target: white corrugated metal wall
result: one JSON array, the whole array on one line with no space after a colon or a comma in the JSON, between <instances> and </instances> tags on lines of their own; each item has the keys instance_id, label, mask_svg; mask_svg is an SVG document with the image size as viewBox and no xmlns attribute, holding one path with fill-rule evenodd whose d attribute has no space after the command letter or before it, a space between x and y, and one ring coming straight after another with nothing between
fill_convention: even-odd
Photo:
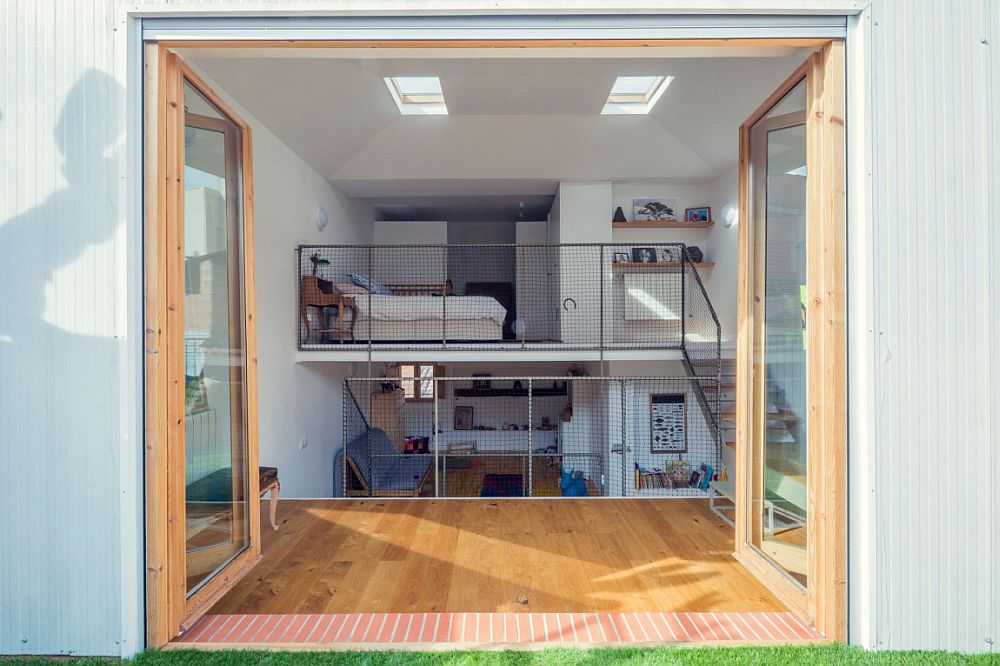
<instances>
[{"instance_id":1,"label":"white corrugated metal wall","mask_svg":"<svg viewBox=\"0 0 1000 666\"><path fill-rule=\"evenodd\" d=\"M1000 333L1000 116L1000 8L994 0L874 0L861 64L871 77L852 83L851 94L860 97L869 154L851 164L870 167L854 210L851 266L870 281L852 284L852 301L864 303L852 325L852 385L867 403L851 407L852 551L852 636L870 647L987 650L1000 638L1000 510L996 488L1000 477L1000 354L994 344ZM141 629L138 457L135 332L141 329L134 278L139 252L134 191L139 176L124 140L128 95L138 101L139 87L128 77L125 2L51 3L17 0L0 5L2 91L0 99L0 458L10 501L0 516L0 652L130 653ZM672 7L824 9L823 3L774 0L663 0L645 11ZM294 3L302 8L400 9L398 1ZM247 6L272 11L277 2L184 2L185 8L208 12ZM505 8L506 4L420 2L419 9ZM586 2L589 12L639 3ZM181 4L150 0L142 8L179 10ZM546 6L564 12L575 3L552 1Z\"/></svg>"},{"instance_id":2,"label":"white corrugated metal wall","mask_svg":"<svg viewBox=\"0 0 1000 666\"><path fill-rule=\"evenodd\" d=\"M10 0L0 3L0 463L5 501L0 516L0 653L52 653L117 654L134 650L140 629L139 548L136 525L140 499L135 376L136 310L130 307L126 285L131 255L127 230L126 91L123 22L110 2L45 2Z\"/></svg>"},{"instance_id":3,"label":"white corrugated metal wall","mask_svg":"<svg viewBox=\"0 0 1000 666\"><path fill-rule=\"evenodd\" d=\"M879 648L943 648L965 650L997 650L1000 639L1000 492L1000 200L1000 4L993 0L877 0L871 15L871 78L866 87L872 106L871 257L851 257L852 261L870 261L874 348L870 368L873 405L869 461L872 465L871 558L871 646Z\"/></svg>"}]
</instances>

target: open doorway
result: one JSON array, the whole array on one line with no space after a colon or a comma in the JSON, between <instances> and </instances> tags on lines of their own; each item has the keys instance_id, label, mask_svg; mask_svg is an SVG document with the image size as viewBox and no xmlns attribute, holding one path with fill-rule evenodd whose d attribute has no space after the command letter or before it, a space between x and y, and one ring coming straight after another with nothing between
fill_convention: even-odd
<instances>
[{"instance_id":1,"label":"open doorway","mask_svg":"<svg viewBox=\"0 0 1000 666\"><path fill-rule=\"evenodd\" d=\"M253 129L256 315L251 326L259 337L259 462L277 468L282 490L277 529L248 537L266 560L249 579L222 565L218 594L179 621L188 638L218 638L208 622L241 636L227 615L383 614L382 623L392 613L797 612L803 624L821 627L811 609L806 544L788 537L811 529L805 462L807 403L792 392L759 388L778 368L761 375L743 353L743 323L764 321L771 308L750 313L747 272L768 245L752 245L745 231L773 223L747 204L751 155L737 128L769 99L766 115L786 97L788 77L821 81L815 54L831 47L799 42L787 45L489 49L421 48L177 48L186 70ZM785 257L802 256L783 276L796 283L766 302L807 308L813 265L805 239L786 231ZM213 217L209 205L195 206L186 181L180 193L185 220ZM810 180L812 159L780 171L781 178ZM191 521L192 480L172 482L188 499L179 509ZM783 149L803 148L812 128L803 123ZM781 444L779 482L764 472ZM757 441L749 430L762 419L770 423ZM404 581L438 580L422 592ZM186 451L202 432L185 428ZM255 498L260 486L247 480L245 498ZM524 552L505 560L501 543ZM780 214L805 220L787 205ZM458 551L439 551L452 538Z\"/></svg>"}]
</instances>

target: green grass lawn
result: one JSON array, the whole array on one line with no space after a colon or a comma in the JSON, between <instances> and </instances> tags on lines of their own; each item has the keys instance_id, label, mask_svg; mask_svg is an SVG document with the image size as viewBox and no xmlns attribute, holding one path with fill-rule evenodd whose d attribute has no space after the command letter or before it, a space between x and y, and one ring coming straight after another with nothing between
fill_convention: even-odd
<instances>
[{"instance_id":1,"label":"green grass lawn","mask_svg":"<svg viewBox=\"0 0 1000 666\"><path fill-rule=\"evenodd\" d=\"M843 646L811 646L807 647L675 648L576 650L555 649L536 652L333 652L153 651L144 653L128 663L143 666L392 666L400 665L431 666L599 666L616 665L657 666L662 665L763 666L771 664L875 665L888 664L1000 664L1000 655L982 655L972 656L941 652L871 653ZM58 661L76 666L106 666L123 663L112 659L82 658ZM9 662L13 666L51 666L53 661L36 658L0 658L0 662Z\"/></svg>"}]
</instances>

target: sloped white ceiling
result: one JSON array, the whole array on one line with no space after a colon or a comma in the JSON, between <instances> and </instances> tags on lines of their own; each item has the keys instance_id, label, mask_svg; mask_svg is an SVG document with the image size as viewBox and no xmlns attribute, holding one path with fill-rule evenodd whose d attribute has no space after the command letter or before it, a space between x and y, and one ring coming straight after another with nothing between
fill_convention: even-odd
<instances>
[{"instance_id":1,"label":"sloped white ceiling","mask_svg":"<svg viewBox=\"0 0 1000 666\"><path fill-rule=\"evenodd\" d=\"M306 161L348 195L375 198L445 195L543 194L537 187L513 193L501 183L538 181L544 191L559 180L689 179L702 180L716 177L737 161L739 125L806 56L801 52L756 52L757 57L650 57L648 48L638 57L626 57L616 48L617 57L517 58L505 49L502 57L455 58L460 49L421 58L398 58L385 51L368 58L336 50L310 50L307 58L257 50L252 57L234 57L233 52L189 56ZM600 111L616 75L666 74L676 78L649 116L600 116ZM450 113L446 116L400 116L381 78L394 75L439 75Z\"/></svg>"}]
</instances>

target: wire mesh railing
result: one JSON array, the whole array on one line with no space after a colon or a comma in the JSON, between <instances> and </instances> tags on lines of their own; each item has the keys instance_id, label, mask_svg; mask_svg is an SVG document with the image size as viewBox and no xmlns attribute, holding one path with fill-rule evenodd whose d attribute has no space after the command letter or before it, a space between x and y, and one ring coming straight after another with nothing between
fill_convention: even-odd
<instances>
[{"instance_id":1,"label":"wire mesh railing","mask_svg":"<svg viewBox=\"0 0 1000 666\"><path fill-rule=\"evenodd\" d=\"M700 383L712 380L694 377L439 377L414 380L431 388L406 392L400 378L346 378L344 398L344 447L334 470L344 497L704 497L710 480L720 472L721 452L715 426L699 405Z\"/></svg>"},{"instance_id":2,"label":"wire mesh railing","mask_svg":"<svg viewBox=\"0 0 1000 666\"><path fill-rule=\"evenodd\" d=\"M690 273L696 269L685 258L685 245L677 243L648 243L641 245L610 244L372 245L360 246L302 245L297 250L298 295L298 338L300 350L360 350L443 349L478 350L519 349L611 350L616 349L679 349L685 342L686 285L696 287Z\"/></svg>"}]
</instances>

